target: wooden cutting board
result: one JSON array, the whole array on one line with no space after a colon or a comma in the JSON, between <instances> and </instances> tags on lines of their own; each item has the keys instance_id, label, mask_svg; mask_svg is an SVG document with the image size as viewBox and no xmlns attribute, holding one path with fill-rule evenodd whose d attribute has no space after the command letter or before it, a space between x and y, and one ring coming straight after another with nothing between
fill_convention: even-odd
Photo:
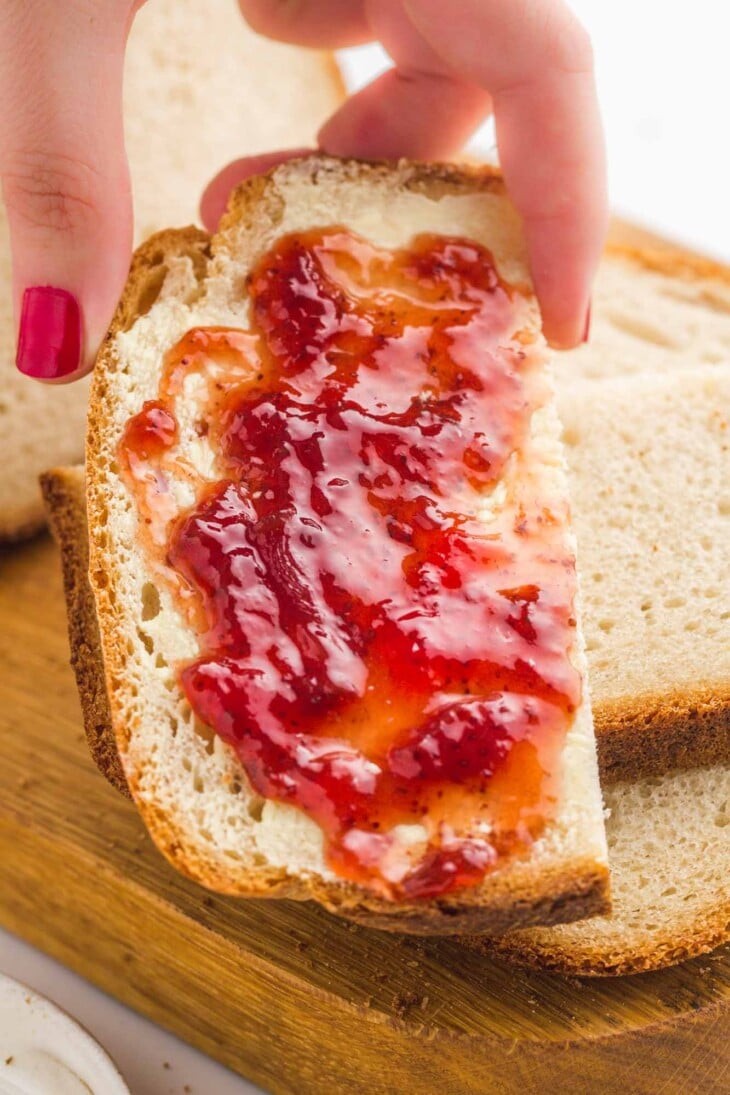
<instances>
[{"instance_id":1,"label":"wooden cutting board","mask_svg":"<svg viewBox=\"0 0 730 1095\"><path fill-rule=\"evenodd\" d=\"M472 954L452 942L391 937L337 920L315 906L283 902L237 901L211 896L174 873L149 842L135 809L100 778L87 753L68 655L58 558L50 539L44 536L22 547L0 549L0 923L152 1019L271 1092L298 1095L477 1095L582 1095L657 1095L726 1095L730 1090L730 948L671 969L637 977L597 981L528 973ZM647 238L623 232L624 239L645 243Z\"/></svg>"}]
</instances>

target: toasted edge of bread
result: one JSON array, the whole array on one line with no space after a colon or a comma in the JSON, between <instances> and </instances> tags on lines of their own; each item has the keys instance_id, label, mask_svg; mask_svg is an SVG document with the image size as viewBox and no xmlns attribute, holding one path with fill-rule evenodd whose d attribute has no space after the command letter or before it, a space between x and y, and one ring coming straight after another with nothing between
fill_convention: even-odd
<instances>
[{"instance_id":1,"label":"toasted edge of bread","mask_svg":"<svg viewBox=\"0 0 730 1095\"><path fill-rule=\"evenodd\" d=\"M593 703L599 766L602 785L609 786L622 781L633 781L677 770L711 766L730 761L730 685L725 689L713 689L708 686L679 690L669 693L648 690L632 698L622 697Z\"/></svg>"},{"instance_id":2,"label":"toasted edge of bread","mask_svg":"<svg viewBox=\"0 0 730 1095\"><path fill-rule=\"evenodd\" d=\"M683 251L679 248L640 246L618 242L609 242L604 250L607 256L621 259L631 262L649 271L686 281L715 280L730 286L730 267L710 258Z\"/></svg>"},{"instance_id":3,"label":"toasted edge of bread","mask_svg":"<svg viewBox=\"0 0 730 1095\"><path fill-rule=\"evenodd\" d=\"M131 797L122 767L112 726L94 599L88 580L88 530L86 512L85 472L82 466L55 468L43 474L40 479L42 494L53 535L60 548L71 660L80 700L87 743L94 762L109 782L126 797Z\"/></svg>"},{"instance_id":4,"label":"toasted edge of bread","mask_svg":"<svg viewBox=\"0 0 730 1095\"><path fill-rule=\"evenodd\" d=\"M689 933L684 925L667 932L662 942L640 945L629 950L621 950L615 946L608 950L602 950L598 945L588 948L556 940L549 943L542 940L536 942L521 937L522 933L507 934L497 939L473 936L458 940L467 948L485 956L505 959L521 967L568 976L591 977L618 977L660 970L710 953L730 942L730 927L727 907L718 906L713 915L695 923Z\"/></svg>"}]
</instances>

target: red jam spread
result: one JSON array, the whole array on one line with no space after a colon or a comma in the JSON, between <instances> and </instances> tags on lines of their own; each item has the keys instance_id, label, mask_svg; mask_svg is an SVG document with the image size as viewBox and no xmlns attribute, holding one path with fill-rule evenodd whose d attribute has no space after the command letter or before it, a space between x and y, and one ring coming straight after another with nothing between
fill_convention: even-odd
<instances>
[{"instance_id":1,"label":"red jam spread","mask_svg":"<svg viewBox=\"0 0 730 1095\"><path fill-rule=\"evenodd\" d=\"M246 282L251 307L249 330L214 327L191 329L166 356L159 392L127 425L120 446L123 470L150 533L148 540L199 637L200 656L180 668L180 683L195 714L235 750L256 793L306 812L323 830L326 861L335 873L394 900L430 898L476 884L504 857L525 851L554 813L559 788L560 754L581 690L573 664L575 570L562 519L540 504L518 474L514 497L499 499L500 484L527 442L539 379L539 358L515 318L526 305L518 290L503 285L487 250L463 239L421 235L406 250L383 250L340 228L285 236L259 261ZM213 479L182 458L177 402L185 397L187 448L197 440L214 453ZM175 509L172 480L181 478L194 487L195 504Z\"/></svg>"}]
</instances>

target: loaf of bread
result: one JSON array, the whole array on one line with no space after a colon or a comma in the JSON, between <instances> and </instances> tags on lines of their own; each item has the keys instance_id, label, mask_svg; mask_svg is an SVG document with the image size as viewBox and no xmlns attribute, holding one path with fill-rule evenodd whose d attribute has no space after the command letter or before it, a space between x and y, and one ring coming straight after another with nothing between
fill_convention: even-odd
<instances>
[{"instance_id":1,"label":"loaf of bread","mask_svg":"<svg viewBox=\"0 0 730 1095\"><path fill-rule=\"evenodd\" d=\"M272 43L249 30L232 2L205 0L182 4L177 0L158 0L143 6L135 18L128 45L125 73L125 132L133 185L137 241L164 226L197 222L200 194L208 179L227 162L238 156L311 143L319 125L340 102L344 91L332 55ZM0 204L0 455L4 472L0 478L0 540L19 539L34 532L44 520L37 480L39 473L55 463L71 462L82 457L88 386L86 381L52 390L17 374L14 365L14 327L10 288L10 256L5 212Z\"/></svg>"},{"instance_id":2,"label":"loaf of bread","mask_svg":"<svg viewBox=\"0 0 730 1095\"><path fill-rule=\"evenodd\" d=\"M126 783L155 842L177 867L206 886L232 894L316 899L337 912L384 927L441 933L467 929L501 931L518 924L563 922L607 908L607 877L602 813L589 704L585 689L555 762L559 767L543 829L528 849L502 857L477 885L450 890L441 896L407 900L340 877L325 859L321 829L298 808L255 795L235 751L197 724L180 685L179 667L197 658L200 644L147 548L156 535L156 510L139 510L124 475L120 444L132 418L157 397L164 355L192 328L248 327L249 309L245 288L253 264L287 233L340 225L380 247L402 247L423 232L473 239L490 250L500 277L511 287L506 347L517 346L523 376L535 375L536 405L528 434L510 459L497 489L485 496L480 518L487 539L508 520L524 539L518 554L527 557L532 529L544 522L559 529L567 566L573 548L566 522L565 476L555 414L545 382L537 308L531 296L519 224L496 174L416 165L374 166L310 157L240 187L219 235L210 240L195 231L162 233L138 251L128 285L95 370L87 453L91 580L98 614L112 724ZM190 473L212 483L219 477L196 412L195 382L177 381L179 433L174 464L166 463L165 514L191 506ZM417 866L431 846L425 834L426 852L412 850L412 829L427 833L428 815L418 827L389 832L387 847ZM585 668L579 630L574 620L564 668L572 674ZM139 514L148 513L152 531L146 533ZM135 482L153 482L137 469Z\"/></svg>"}]
</instances>

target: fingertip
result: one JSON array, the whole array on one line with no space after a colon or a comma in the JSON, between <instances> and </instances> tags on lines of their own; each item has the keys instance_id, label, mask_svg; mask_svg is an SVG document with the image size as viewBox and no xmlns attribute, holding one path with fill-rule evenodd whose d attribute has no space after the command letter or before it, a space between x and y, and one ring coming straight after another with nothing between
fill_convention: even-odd
<instances>
[{"instance_id":1,"label":"fingertip","mask_svg":"<svg viewBox=\"0 0 730 1095\"><path fill-rule=\"evenodd\" d=\"M588 342L590 329L590 303L579 316L565 320L543 319L543 332L546 340L552 349L560 351L570 350Z\"/></svg>"},{"instance_id":2,"label":"fingertip","mask_svg":"<svg viewBox=\"0 0 730 1095\"><path fill-rule=\"evenodd\" d=\"M546 314L542 305L543 317L543 334L550 347L554 350L565 351L574 349L588 341L590 330L590 301L569 317L557 317Z\"/></svg>"},{"instance_id":3,"label":"fingertip","mask_svg":"<svg viewBox=\"0 0 730 1095\"><path fill-rule=\"evenodd\" d=\"M81 310L76 296L68 290L46 285L29 287L23 292L19 323L16 362L19 372L28 377L45 382L69 382L82 374L82 325Z\"/></svg>"},{"instance_id":4,"label":"fingertip","mask_svg":"<svg viewBox=\"0 0 730 1095\"><path fill-rule=\"evenodd\" d=\"M603 249L608 221L600 203L592 207L587 203L582 215L568 211L563 217L525 222L530 268L535 291L540 306L545 338L554 349L565 350L574 348L586 342L590 331L590 313L593 284Z\"/></svg>"},{"instance_id":5,"label":"fingertip","mask_svg":"<svg viewBox=\"0 0 730 1095\"><path fill-rule=\"evenodd\" d=\"M304 157L312 154L315 150L311 148L300 147L295 149L283 150L242 158L227 165L210 181L202 194L199 207L202 222L206 230L210 232L216 231L220 221L227 208L231 192L241 183L255 176L264 174L292 159Z\"/></svg>"}]
</instances>

